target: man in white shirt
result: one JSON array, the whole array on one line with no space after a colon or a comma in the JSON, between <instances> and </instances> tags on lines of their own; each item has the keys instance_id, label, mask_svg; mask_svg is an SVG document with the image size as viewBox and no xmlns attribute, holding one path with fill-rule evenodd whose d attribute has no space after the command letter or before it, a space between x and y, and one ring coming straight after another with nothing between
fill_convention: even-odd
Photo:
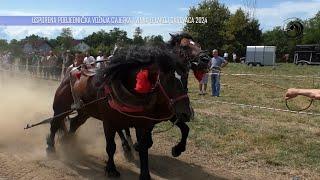
<instances>
[{"instance_id":1,"label":"man in white shirt","mask_svg":"<svg viewBox=\"0 0 320 180\"><path fill-rule=\"evenodd\" d=\"M237 57L236 53L234 53L232 54L233 58L233 62L235 62L236 64Z\"/></svg>"},{"instance_id":2,"label":"man in white shirt","mask_svg":"<svg viewBox=\"0 0 320 180\"><path fill-rule=\"evenodd\" d=\"M98 55L96 59L96 61L100 61L102 62L97 62L96 64L96 68L98 68L98 69L102 67L104 63L104 61L103 63L104 57L102 51L100 51L99 50Z\"/></svg>"}]
</instances>

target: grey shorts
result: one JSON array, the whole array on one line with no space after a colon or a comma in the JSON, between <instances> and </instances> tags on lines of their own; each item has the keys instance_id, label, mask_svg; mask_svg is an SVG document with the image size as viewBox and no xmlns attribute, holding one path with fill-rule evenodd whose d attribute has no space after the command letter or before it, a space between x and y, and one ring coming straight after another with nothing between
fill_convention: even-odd
<instances>
[{"instance_id":1,"label":"grey shorts","mask_svg":"<svg viewBox=\"0 0 320 180\"><path fill-rule=\"evenodd\" d=\"M201 79L200 84L207 84L208 82L208 73L206 73L205 75L204 73L202 80Z\"/></svg>"}]
</instances>

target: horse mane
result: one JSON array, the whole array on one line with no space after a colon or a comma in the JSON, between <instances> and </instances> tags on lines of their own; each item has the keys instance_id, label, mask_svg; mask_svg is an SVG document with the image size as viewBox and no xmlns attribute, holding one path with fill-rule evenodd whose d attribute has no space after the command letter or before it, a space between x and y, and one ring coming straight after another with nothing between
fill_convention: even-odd
<instances>
[{"instance_id":1,"label":"horse mane","mask_svg":"<svg viewBox=\"0 0 320 180\"><path fill-rule=\"evenodd\" d=\"M189 34L185 32L180 32L182 33L170 34L171 38L168 43L172 48L176 46L177 43L180 43L183 38L185 38L193 40L192 36Z\"/></svg>"},{"instance_id":2,"label":"horse mane","mask_svg":"<svg viewBox=\"0 0 320 180\"><path fill-rule=\"evenodd\" d=\"M115 78L119 78L118 75L121 74L128 74L128 72L150 66L152 64L157 64L159 67L161 72L167 73L174 70L180 63L175 55L169 49L157 46L130 46L119 49L110 59L110 62L108 66L99 70L97 74L98 81L102 82L109 81Z\"/></svg>"}]
</instances>

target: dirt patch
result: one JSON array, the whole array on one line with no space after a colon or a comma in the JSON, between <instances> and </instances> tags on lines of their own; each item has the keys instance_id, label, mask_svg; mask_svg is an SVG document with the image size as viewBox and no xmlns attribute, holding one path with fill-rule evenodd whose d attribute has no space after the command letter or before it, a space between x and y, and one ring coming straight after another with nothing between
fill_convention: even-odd
<instances>
[{"instance_id":1,"label":"dirt patch","mask_svg":"<svg viewBox=\"0 0 320 180\"><path fill-rule=\"evenodd\" d=\"M55 156L48 156L45 150L46 146L45 139L49 131L49 125L44 125L28 130L23 129L27 123L40 121L52 115L52 104L54 92L58 85L56 81L49 81L37 79L28 79L19 77L19 78L2 79L0 86L0 97L1 101L0 108L0 130L1 134L0 139L0 178L11 179L106 179L104 171L106 155L105 150L105 143L102 126L101 122L94 119L89 119L87 123L82 127L72 141L68 141L68 143L62 143L57 136L57 151ZM190 177L205 179L220 178L205 171L198 165L192 164L167 156L166 152L170 152L170 149L162 149L157 146L151 150L150 159L150 166L153 179L187 179ZM122 154L121 145L117 139L117 152L115 158L116 164L121 174L121 179L137 179L140 171L137 154L134 154L134 162L128 162Z\"/></svg>"}]
</instances>

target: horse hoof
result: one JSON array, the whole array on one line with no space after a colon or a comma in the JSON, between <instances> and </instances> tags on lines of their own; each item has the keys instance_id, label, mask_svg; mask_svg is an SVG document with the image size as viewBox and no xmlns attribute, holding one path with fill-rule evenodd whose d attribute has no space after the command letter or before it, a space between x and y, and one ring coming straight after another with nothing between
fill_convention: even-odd
<instances>
[{"instance_id":1,"label":"horse hoof","mask_svg":"<svg viewBox=\"0 0 320 180\"><path fill-rule=\"evenodd\" d=\"M56 152L54 147L52 147L48 146L46 149L46 151L47 155L51 157L55 155L55 151Z\"/></svg>"},{"instance_id":2,"label":"horse hoof","mask_svg":"<svg viewBox=\"0 0 320 180\"><path fill-rule=\"evenodd\" d=\"M173 157L177 157L181 155L182 151L179 151L177 147L173 147L172 150L172 155Z\"/></svg>"},{"instance_id":3,"label":"horse hoof","mask_svg":"<svg viewBox=\"0 0 320 180\"><path fill-rule=\"evenodd\" d=\"M122 145L124 152L127 152L125 153L130 152L131 152L131 148L129 144L122 144Z\"/></svg>"},{"instance_id":4,"label":"horse hoof","mask_svg":"<svg viewBox=\"0 0 320 180\"><path fill-rule=\"evenodd\" d=\"M151 178L150 174L146 175L140 175L139 180L151 180Z\"/></svg>"},{"instance_id":5,"label":"horse hoof","mask_svg":"<svg viewBox=\"0 0 320 180\"><path fill-rule=\"evenodd\" d=\"M135 148L135 151L139 152L139 145L140 144L137 143L133 144L133 146L134 150Z\"/></svg>"},{"instance_id":6,"label":"horse hoof","mask_svg":"<svg viewBox=\"0 0 320 180\"><path fill-rule=\"evenodd\" d=\"M129 152L124 152L125 159L130 162L132 162L134 159L134 157L131 151Z\"/></svg>"},{"instance_id":7,"label":"horse hoof","mask_svg":"<svg viewBox=\"0 0 320 180\"><path fill-rule=\"evenodd\" d=\"M120 174L116 169L112 168L114 169L110 169L108 170L107 168L106 172L109 178L115 178L120 177Z\"/></svg>"}]
</instances>

